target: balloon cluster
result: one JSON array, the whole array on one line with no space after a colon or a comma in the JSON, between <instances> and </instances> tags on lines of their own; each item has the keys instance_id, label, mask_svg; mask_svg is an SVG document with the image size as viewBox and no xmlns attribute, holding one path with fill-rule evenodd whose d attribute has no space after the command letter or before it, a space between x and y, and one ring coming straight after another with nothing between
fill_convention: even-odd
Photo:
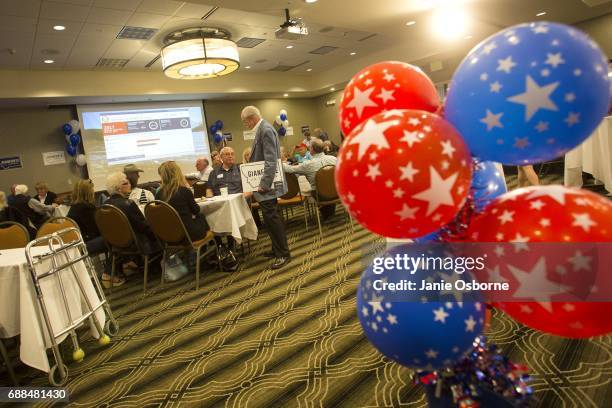
<instances>
[{"instance_id":1,"label":"balloon cluster","mask_svg":"<svg viewBox=\"0 0 612 408\"><path fill-rule=\"evenodd\" d=\"M216 120L214 124L210 126L210 130L213 137L215 143L218 144L222 143L224 140L224 136L222 130L224 125L222 120Z\"/></svg>"},{"instance_id":2,"label":"balloon cluster","mask_svg":"<svg viewBox=\"0 0 612 408\"><path fill-rule=\"evenodd\" d=\"M477 401L485 399L490 400L488 405L483 403L482 406L506 406L509 401L516 407L527 407L532 400L533 390L528 384L531 378L527 373L527 366L511 362L495 344L487 344L484 336L478 336L474 341L472 350L452 366L436 372L418 372L415 377L415 383L435 387L433 397L439 399L445 395L450 395L453 404L462 407L479 407L482 405ZM491 395L486 395L492 392L505 398L505 402Z\"/></svg>"},{"instance_id":3,"label":"balloon cluster","mask_svg":"<svg viewBox=\"0 0 612 408\"><path fill-rule=\"evenodd\" d=\"M279 115L276 116L274 123L275 126L279 135L280 136L284 136L286 135L289 124L287 113L286 109L281 109Z\"/></svg>"},{"instance_id":4,"label":"balloon cluster","mask_svg":"<svg viewBox=\"0 0 612 408\"><path fill-rule=\"evenodd\" d=\"M83 154L78 154L78 147L81 141L80 130L80 125L79 121L75 120L71 120L62 126L62 129L65 135L66 143L66 151L71 157L75 157L75 161L78 165L82 167L86 164L86 156Z\"/></svg>"},{"instance_id":5,"label":"balloon cluster","mask_svg":"<svg viewBox=\"0 0 612 408\"><path fill-rule=\"evenodd\" d=\"M538 22L513 26L488 38L471 50L453 76L446 101L442 107L434 84L419 68L403 62L385 61L366 67L353 76L343 92L339 115L340 126L347 136L339 153L336 168L336 184L338 193L351 216L367 229L384 237L416 239L420 242L437 241L521 242L533 241L550 242L612 241L612 202L583 191L556 186L539 186L507 193L503 173L498 162L509 165L526 165L556 158L578 145L593 132L607 112L609 97L606 57L597 44L575 28L556 23ZM462 383L469 377L477 382L495 385L491 391L519 401L531 392L511 364L494 348L487 348L478 339L475 352L466 359L447 350L446 338L459 342L455 349L462 350L467 335L477 336L480 331L468 332L461 329L461 324L436 326L453 312L469 313L477 321L475 310L461 309L451 302L445 304L383 301L371 288L372 279L367 268L357 294L358 313L366 336L380 352L406 366L414 367L431 362L429 370L449 366L450 359L456 362L453 375ZM586 337L611 332L612 303L514 302L496 305L526 325L550 333L572 337ZM529 257L507 257L522 263L520 271L553 280L554 270L526 264ZM462 385L452 391L456 398L474 398L469 388ZM418 316L430 317L434 315L432 330ZM395 326L402 320L407 322L406 330ZM458 314L460 322L469 322L465 315ZM437 344L439 349L425 349L430 344ZM441 365L440 355L449 360ZM500 265L501 274L508 265ZM560 287L559 276L554 284Z\"/></svg>"}]
</instances>

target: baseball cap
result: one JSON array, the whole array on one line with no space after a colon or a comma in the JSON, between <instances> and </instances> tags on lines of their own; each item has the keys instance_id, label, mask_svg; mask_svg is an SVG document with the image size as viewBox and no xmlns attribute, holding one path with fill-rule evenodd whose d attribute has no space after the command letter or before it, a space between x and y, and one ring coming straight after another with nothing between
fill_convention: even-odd
<instances>
[{"instance_id":1,"label":"baseball cap","mask_svg":"<svg viewBox=\"0 0 612 408\"><path fill-rule=\"evenodd\" d=\"M133 164L129 164L125 166L124 167L123 172L127 174L128 173L143 172L143 170L137 167L137 166Z\"/></svg>"}]
</instances>

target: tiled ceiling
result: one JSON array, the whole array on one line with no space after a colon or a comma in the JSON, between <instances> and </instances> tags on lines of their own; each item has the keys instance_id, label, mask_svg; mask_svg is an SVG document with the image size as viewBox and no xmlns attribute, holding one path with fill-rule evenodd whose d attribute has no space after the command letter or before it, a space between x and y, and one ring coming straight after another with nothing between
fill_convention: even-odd
<instances>
[{"instance_id":1,"label":"tiled ceiling","mask_svg":"<svg viewBox=\"0 0 612 408\"><path fill-rule=\"evenodd\" d=\"M0 69L118 69L97 66L101 59L128 59L122 70L161 70L161 60L150 63L158 56L165 34L178 29L204 25L221 27L231 31L234 41L246 37L266 40L252 48L240 48L241 68L253 71L267 71L280 66L298 66L290 71L307 74L307 68L315 74L362 56L376 53L388 47L405 44L407 62L449 51L449 46L433 41L423 22L428 7L440 0L320 0L312 5L300 0L190 0L184 1L162 0L0 0ZM550 19L573 23L612 12L612 1L596 7L589 7L579 0L456 0L466 4L477 18L472 40L451 47L464 53L480 39L498 29L522 21L533 20L537 11L548 10ZM310 30L309 36L296 41L276 40L274 32L284 19L284 7L289 7L294 17L302 17ZM156 34L149 40L118 39L117 35L126 25L154 29ZM330 53L320 55L310 53L322 47L336 47ZM420 22L409 29L404 23L412 18ZM54 24L67 27L64 31L53 31ZM214 7L218 8L206 19L202 20ZM55 63L46 65L44 59L53 59Z\"/></svg>"},{"instance_id":2,"label":"tiled ceiling","mask_svg":"<svg viewBox=\"0 0 612 408\"><path fill-rule=\"evenodd\" d=\"M254 71L266 71L279 66L299 66L300 72L307 73L306 69L320 70L343 62L351 52L364 53L372 52L392 43L379 36L373 36L371 41L359 42L359 39L375 33L313 24L307 24L312 34L298 41L276 40L274 32L284 20L282 8L274 15L219 7L206 20L202 20L203 16L213 9L212 5L195 2L164 0L0 0L0 69L110 69L97 63L102 59L128 59L123 70L161 70L161 63L159 59L149 67L145 67L158 56L165 35L177 29L199 26L218 26L229 30L236 41L243 37L265 39L254 48L240 48L241 67ZM125 25L156 29L155 35L148 41L116 38ZM338 47L328 55L313 55L308 52L323 46ZM55 24L67 27L64 31L54 31ZM45 59L55 60L54 64L44 64ZM308 65L298 65L308 60ZM258 63L263 58L266 62ZM293 45L291 49L285 47Z\"/></svg>"}]
</instances>

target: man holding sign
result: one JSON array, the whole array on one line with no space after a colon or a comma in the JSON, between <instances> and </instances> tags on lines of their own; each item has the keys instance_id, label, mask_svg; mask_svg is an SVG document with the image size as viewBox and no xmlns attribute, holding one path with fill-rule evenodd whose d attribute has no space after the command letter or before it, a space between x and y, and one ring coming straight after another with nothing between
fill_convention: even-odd
<instances>
[{"instance_id":1,"label":"man holding sign","mask_svg":"<svg viewBox=\"0 0 612 408\"><path fill-rule=\"evenodd\" d=\"M272 269L279 269L290 262L290 255L283 221L278 212L277 205L277 198L288 192L282 168L279 164L280 156L280 146L278 136L272 125L262 119L260 112L255 106L247 106L242 110L241 119L246 129L255 131L255 137L253 141L250 163L263 162L263 170L254 168L250 169L255 173L261 173L261 178L258 186L253 186L250 192L246 190L244 194L248 197L252 194L259 203L263 213L264 221L272 242L272 251L264 255L275 258Z\"/></svg>"}]
</instances>

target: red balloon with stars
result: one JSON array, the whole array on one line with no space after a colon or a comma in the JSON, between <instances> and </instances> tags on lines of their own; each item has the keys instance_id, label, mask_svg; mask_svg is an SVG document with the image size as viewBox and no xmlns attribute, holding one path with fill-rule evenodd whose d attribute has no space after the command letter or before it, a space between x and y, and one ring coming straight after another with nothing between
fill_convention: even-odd
<instances>
[{"instance_id":1,"label":"red balloon with stars","mask_svg":"<svg viewBox=\"0 0 612 408\"><path fill-rule=\"evenodd\" d=\"M601 301L610 299L606 295L597 297L600 301L591 301L594 287L611 288L612 274L608 273L611 254L604 251L585 252L582 248L593 246L559 244L554 246L528 245L533 242L594 243L612 242L612 201L586 190L569 188L558 185L550 185L518 189L503 195L491 202L473 222L468 233L475 242L514 242L512 251L496 261L489 259L487 263L490 273L498 276L494 279L508 282L511 290L504 300L518 299L515 301L501 301L493 304L517 320L537 330L565 337L578 338L590 337L612 332L612 302ZM492 274L488 280L493 281Z\"/></svg>"},{"instance_id":2,"label":"red balloon with stars","mask_svg":"<svg viewBox=\"0 0 612 408\"><path fill-rule=\"evenodd\" d=\"M412 110L391 110L372 117L356 127L344 141L336 167L336 183L339 194L351 215L370 231L387 237L402 238L418 237L436 230L451 221L463 204L469 191L472 170L470 154L461 137L451 125L443 119L429 112Z\"/></svg>"},{"instance_id":3,"label":"red balloon with stars","mask_svg":"<svg viewBox=\"0 0 612 408\"><path fill-rule=\"evenodd\" d=\"M360 71L353 77L344 90L340 107L340 122L343 133L347 135L358 125L367 119L385 110L400 109L409 109L422 110L430 112L436 112L440 105L439 96L434 85L427 75L418 68L407 63L395 61L386 61L371 65Z\"/></svg>"}]
</instances>

